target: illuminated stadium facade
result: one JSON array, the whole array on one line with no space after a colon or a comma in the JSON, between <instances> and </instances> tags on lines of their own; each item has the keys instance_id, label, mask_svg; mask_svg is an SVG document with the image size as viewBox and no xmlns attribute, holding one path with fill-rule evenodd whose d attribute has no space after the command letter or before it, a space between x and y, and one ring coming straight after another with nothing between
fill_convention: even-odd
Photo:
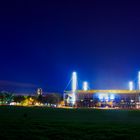
<instances>
[{"instance_id":1,"label":"illuminated stadium facade","mask_svg":"<svg viewBox=\"0 0 140 140\"><path fill-rule=\"evenodd\" d=\"M116 108L140 108L140 89L134 90L134 86L132 81L129 82L129 89L127 90L89 90L88 84L87 82L83 82L83 90L78 90L77 87L77 76L75 71L72 76L72 90L70 91L65 91L64 94L64 101L66 106L77 107L91 107L95 108L95 107L99 108L100 107L105 108L103 107ZM138 80L138 84L139 88L140 88L139 84L140 74L139 72Z\"/></svg>"}]
</instances>

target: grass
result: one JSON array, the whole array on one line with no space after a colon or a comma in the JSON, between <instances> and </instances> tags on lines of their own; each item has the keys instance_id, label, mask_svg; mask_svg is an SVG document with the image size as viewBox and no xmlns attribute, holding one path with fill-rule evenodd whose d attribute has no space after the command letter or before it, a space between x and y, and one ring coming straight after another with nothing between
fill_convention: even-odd
<instances>
[{"instance_id":1,"label":"grass","mask_svg":"<svg viewBox=\"0 0 140 140\"><path fill-rule=\"evenodd\" d=\"M24 140L32 140L30 139L37 140L72 140L74 139L79 140L86 139L105 140L103 139L110 140L115 139L140 140L140 111L136 110L106 110L84 109L55 109L39 107L22 107L0 106L0 140L13 140L17 139Z\"/></svg>"}]
</instances>

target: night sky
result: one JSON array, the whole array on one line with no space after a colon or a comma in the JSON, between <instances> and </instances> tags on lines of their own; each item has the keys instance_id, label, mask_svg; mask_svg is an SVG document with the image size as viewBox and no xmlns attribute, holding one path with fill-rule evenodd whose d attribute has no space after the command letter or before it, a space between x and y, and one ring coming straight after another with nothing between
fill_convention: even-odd
<instances>
[{"instance_id":1,"label":"night sky","mask_svg":"<svg viewBox=\"0 0 140 140\"><path fill-rule=\"evenodd\" d=\"M4 1L4 3L0 3L0 89L13 88L14 91L23 92L33 91L38 87L42 87L44 91L53 92L60 92L62 93L70 79L72 71L77 71L79 79L79 88L81 88L82 81L88 81L90 84L90 88L99 89L127 89L129 80L136 80L137 73L140 69L140 4L138 1L114 0L93 0L89 1L87 0L71 1L73 0L66 1L52 0L48 1L34 0L28 1L22 0L12 1Z\"/></svg>"}]
</instances>

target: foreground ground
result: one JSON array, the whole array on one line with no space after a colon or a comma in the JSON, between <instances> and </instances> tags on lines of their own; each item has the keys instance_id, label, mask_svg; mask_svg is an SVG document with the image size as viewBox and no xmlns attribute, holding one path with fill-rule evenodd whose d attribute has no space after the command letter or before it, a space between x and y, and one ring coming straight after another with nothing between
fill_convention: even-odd
<instances>
[{"instance_id":1,"label":"foreground ground","mask_svg":"<svg viewBox=\"0 0 140 140\"><path fill-rule=\"evenodd\" d=\"M101 140L106 139L108 140L117 139L130 140L128 139L140 140L140 111L130 110L105 110L83 109L54 109L34 107L26 107L28 108L20 107L14 107L6 106L8 107L0 106L0 140L13 140L17 139L24 140L60 140L58 139L65 140L70 140L77 139L75 140L90 139Z\"/></svg>"}]
</instances>

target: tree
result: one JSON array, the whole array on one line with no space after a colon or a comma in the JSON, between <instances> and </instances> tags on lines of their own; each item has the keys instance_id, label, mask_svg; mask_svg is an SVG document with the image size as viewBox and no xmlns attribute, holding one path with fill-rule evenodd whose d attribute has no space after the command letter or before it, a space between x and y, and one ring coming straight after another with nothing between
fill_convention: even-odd
<instances>
[{"instance_id":1,"label":"tree","mask_svg":"<svg viewBox=\"0 0 140 140\"><path fill-rule=\"evenodd\" d=\"M38 95L37 100L39 103L43 103L44 101L43 102L43 97L40 93L40 95Z\"/></svg>"},{"instance_id":2,"label":"tree","mask_svg":"<svg viewBox=\"0 0 140 140\"><path fill-rule=\"evenodd\" d=\"M2 91L1 93L0 91L1 99L2 104L10 104L13 100L13 96L14 98L13 94L5 91Z\"/></svg>"},{"instance_id":3,"label":"tree","mask_svg":"<svg viewBox=\"0 0 140 140\"><path fill-rule=\"evenodd\" d=\"M0 93L0 104L4 104L4 95Z\"/></svg>"},{"instance_id":4,"label":"tree","mask_svg":"<svg viewBox=\"0 0 140 140\"><path fill-rule=\"evenodd\" d=\"M52 94L47 94L45 97L45 101L46 103L58 105L59 104L61 100L61 96L59 94L55 93L50 93Z\"/></svg>"},{"instance_id":5,"label":"tree","mask_svg":"<svg viewBox=\"0 0 140 140\"><path fill-rule=\"evenodd\" d=\"M20 103L25 100L25 96L19 95L13 97L15 98L13 99L15 103L16 102Z\"/></svg>"}]
</instances>

